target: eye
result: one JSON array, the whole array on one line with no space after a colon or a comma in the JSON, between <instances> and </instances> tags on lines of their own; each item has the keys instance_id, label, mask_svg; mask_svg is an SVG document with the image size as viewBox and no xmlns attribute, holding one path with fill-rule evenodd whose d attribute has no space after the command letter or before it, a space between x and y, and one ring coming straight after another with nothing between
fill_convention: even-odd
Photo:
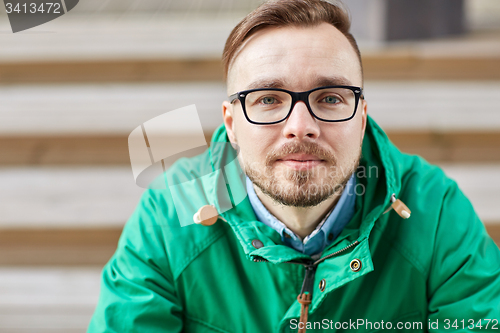
<instances>
[{"instance_id":1,"label":"eye","mask_svg":"<svg viewBox=\"0 0 500 333\"><path fill-rule=\"evenodd\" d=\"M321 102L324 102L330 104L336 104L340 102L340 99L338 97L330 95L331 96L327 96L322 99Z\"/></svg>"},{"instance_id":2,"label":"eye","mask_svg":"<svg viewBox=\"0 0 500 333\"><path fill-rule=\"evenodd\" d=\"M276 98L268 96L269 97L264 97L260 99L261 103L268 105L270 105L276 103Z\"/></svg>"}]
</instances>

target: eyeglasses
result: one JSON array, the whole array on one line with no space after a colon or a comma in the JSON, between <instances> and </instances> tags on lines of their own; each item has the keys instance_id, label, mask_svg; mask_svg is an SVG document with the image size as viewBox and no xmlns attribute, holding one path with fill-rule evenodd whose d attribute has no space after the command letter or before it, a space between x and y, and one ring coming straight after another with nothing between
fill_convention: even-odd
<instances>
[{"instance_id":1,"label":"eyeglasses","mask_svg":"<svg viewBox=\"0 0 500 333\"><path fill-rule=\"evenodd\" d=\"M275 124L283 121L289 117L295 105L299 101L303 101L307 107L312 116L322 121L329 122L338 122L347 121L353 118L356 112L359 101L363 97L361 87L337 85L338 86L330 86L320 87L304 92L294 92L282 89L274 88L263 88L240 91L228 97L231 104L238 99L241 103L244 114L249 123L262 125Z\"/></svg>"}]
</instances>

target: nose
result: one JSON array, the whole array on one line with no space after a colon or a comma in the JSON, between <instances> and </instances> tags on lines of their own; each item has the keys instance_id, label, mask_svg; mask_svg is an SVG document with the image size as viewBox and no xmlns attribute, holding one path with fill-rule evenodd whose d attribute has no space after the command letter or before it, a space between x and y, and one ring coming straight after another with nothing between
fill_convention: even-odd
<instances>
[{"instance_id":1,"label":"nose","mask_svg":"<svg viewBox=\"0 0 500 333\"><path fill-rule=\"evenodd\" d=\"M298 101L294 106L290 115L285 121L285 124L283 130L283 134L286 138L291 139L295 138L300 139L309 138L314 139L318 137L320 133L320 130L318 124L318 120L312 116L304 102Z\"/></svg>"}]
</instances>

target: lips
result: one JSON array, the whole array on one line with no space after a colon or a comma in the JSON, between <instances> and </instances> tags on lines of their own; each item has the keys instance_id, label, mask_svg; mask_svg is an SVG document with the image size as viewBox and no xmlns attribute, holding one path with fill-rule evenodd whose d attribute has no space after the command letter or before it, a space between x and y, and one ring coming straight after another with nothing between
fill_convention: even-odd
<instances>
[{"instance_id":1,"label":"lips","mask_svg":"<svg viewBox=\"0 0 500 333\"><path fill-rule=\"evenodd\" d=\"M278 160L279 161L293 161L302 162L317 161L319 162L323 160L314 155L304 154L291 154Z\"/></svg>"},{"instance_id":2,"label":"lips","mask_svg":"<svg viewBox=\"0 0 500 333\"><path fill-rule=\"evenodd\" d=\"M297 170L306 170L311 169L317 166L332 164L335 162L335 156L325 149L319 146L316 142L306 141L292 141L284 144L280 147L269 152L266 157L266 166L271 167L281 165L284 167L291 168Z\"/></svg>"},{"instance_id":3,"label":"lips","mask_svg":"<svg viewBox=\"0 0 500 333\"><path fill-rule=\"evenodd\" d=\"M302 154L291 154L275 161L293 169L301 170L314 168L316 166L322 163L324 160L321 159L314 155Z\"/></svg>"}]
</instances>

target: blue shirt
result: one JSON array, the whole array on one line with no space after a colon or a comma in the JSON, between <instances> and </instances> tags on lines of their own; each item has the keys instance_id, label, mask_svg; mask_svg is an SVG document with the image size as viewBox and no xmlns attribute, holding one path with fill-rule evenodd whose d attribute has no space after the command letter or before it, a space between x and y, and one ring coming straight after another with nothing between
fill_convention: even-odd
<instances>
[{"instance_id":1,"label":"blue shirt","mask_svg":"<svg viewBox=\"0 0 500 333\"><path fill-rule=\"evenodd\" d=\"M247 177L246 184L249 199L258 220L263 223L276 230L280 234L284 244L293 248L298 251L311 256L320 254L326 246L332 243L337 237L353 216L355 211L355 198L354 191L356 179L354 173L349 180L342 194L334 208L329 212L312 233L304 238L303 240L287 227L284 223L279 220L266 209L256 194L251 180Z\"/></svg>"}]
</instances>

